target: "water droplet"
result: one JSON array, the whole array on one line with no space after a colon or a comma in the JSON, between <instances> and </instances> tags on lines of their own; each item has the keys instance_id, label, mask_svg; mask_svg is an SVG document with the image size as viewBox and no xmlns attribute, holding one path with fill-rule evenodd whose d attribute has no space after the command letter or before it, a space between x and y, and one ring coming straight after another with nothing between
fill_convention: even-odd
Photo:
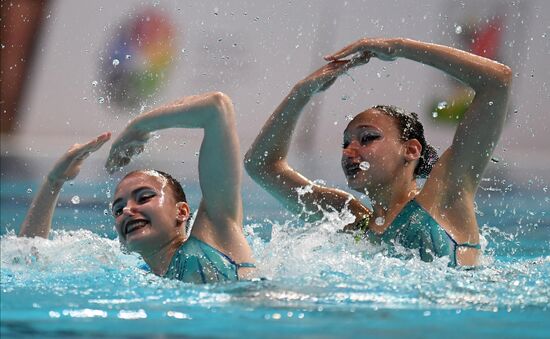
<instances>
[{"instance_id":1,"label":"water droplet","mask_svg":"<svg viewBox=\"0 0 550 339\"><path fill-rule=\"evenodd\" d=\"M442 101L438 103L437 107L439 110L443 110L443 109L447 108L447 103L446 101Z\"/></svg>"},{"instance_id":2,"label":"water droplet","mask_svg":"<svg viewBox=\"0 0 550 339\"><path fill-rule=\"evenodd\" d=\"M379 226L380 226L384 225L385 221L385 218L383 217L377 217L375 220L375 224Z\"/></svg>"},{"instance_id":3,"label":"water droplet","mask_svg":"<svg viewBox=\"0 0 550 339\"><path fill-rule=\"evenodd\" d=\"M98 103L102 104L102 103L106 102L105 101L104 97L99 97L98 99Z\"/></svg>"},{"instance_id":4,"label":"water droplet","mask_svg":"<svg viewBox=\"0 0 550 339\"><path fill-rule=\"evenodd\" d=\"M114 60L113 58L112 64L114 67L118 66L120 62L119 60L115 58Z\"/></svg>"},{"instance_id":5,"label":"water droplet","mask_svg":"<svg viewBox=\"0 0 550 339\"><path fill-rule=\"evenodd\" d=\"M342 101L345 101L349 99L350 97L347 95L343 95L341 98Z\"/></svg>"},{"instance_id":6,"label":"water droplet","mask_svg":"<svg viewBox=\"0 0 550 339\"><path fill-rule=\"evenodd\" d=\"M463 30L461 26L460 25L456 25L455 28L455 33L457 34L461 34Z\"/></svg>"},{"instance_id":7,"label":"water droplet","mask_svg":"<svg viewBox=\"0 0 550 339\"><path fill-rule=\"evenodd\" d=\"M98 81L94 80L95 81L92 81L91 85L92 83L92 86L96 87L98 85Z\"/></svg>"},{"instance_id":8,"label":"water droplet","mask_svg":"<svg viewBox=\"0 0 550 339\"><path fill-rule=\"evenodd\" d=\"M365 171L369 169L370 167L370 163L366 161L364 161L359 164L359 168L363 171Z\"/></svg>"},{"instance_id":9,"label":"water droplet","mask_svg":"<svg viewBox=\"0 0 550 339\"><path fill-rule=\"evenodd\" d=\"M432 111L432 116L433 118L437 118L438 116L438 112L434 111L433 113Z\"/></svg>"},{"instance_id":10,"label":"water droplet","mask_svg":"<svg viewBox=\"0 0 550 339\"><path fill-rule=\"evenodd\" d=\"M494 105L493 104L493 101L489 101L488 104L490 106Z\"/></svg>"},{"instance_id":11,"label":"water droplet","mask_svg":"<svg viewBox=\"0 0 550 339\"><path fill-rule=\"evenodd\" d=\"M76 205L77 204L81 203L80 202L80 197L76 195L71 198L71 203Z\"/></svg>"},{"instance_id":12,"label":"water droplet","mask_svg":"<svg viewBox=\"0 0 550 339\"><path fill-rule=\"evenodd\" d=\"M350 121L353 120L353 116L351 115L346 115L346 120Z\"/></svg>"},{"instance_id":13,"label":"water droplet","mask_svg":"<svg viewBox=\"0 0 550 339\"><path fill-rule=\"evenodd\" d=\"M377 78L381 78L381 75L378 71L376 74Z\"/></svg>"},{"instance_id":14,"label":"water droplet","mask_svg":"<svg viewBox=\"0 0 550 339\"><path fill-rule=\"evenodd\" d=\"M199 156L199 152L198 151L194 153L196 155L194 156Z\"/></svg>"},{"instance_id":15,"label":"water droplet","mask_svg":"<svg viewBox=\"0 0 550 339\"><path fill-rule=\"evenodd\" d=\"M183 53L185 53L186 49L185 51L185 48L182 48L181 51Z\"/></svg>"},{"instance_id":16,"label":"water droplet","mask_svg":"<svg viewBox=\"0 0 550 339\"><path fill-rule=\"evenodd\" d=\"M27 194L28 192L29 194L33 192L31 188L28 188L27 190Z\"/></svg>"},{"instance_id":17,"label":"water droplet","mask_svg":"<svg viewBox=\"0 0 550 339\"><path fill-rule=\"evenodd\" d=\"M498 163L500 160L497 158L496 157L492 157L491 160L493 163Z\"/></svg>"},{"instance_id":18,"label":"water droplet","mask_svg":"<svg viewBox=\"0 0 550 339\"><path fill-rule=\"evenodd\" d=\"M131 59L131 55L127 54L126 56L125 54L125 59L127 60Z\"/></svg>"}]
</instances>

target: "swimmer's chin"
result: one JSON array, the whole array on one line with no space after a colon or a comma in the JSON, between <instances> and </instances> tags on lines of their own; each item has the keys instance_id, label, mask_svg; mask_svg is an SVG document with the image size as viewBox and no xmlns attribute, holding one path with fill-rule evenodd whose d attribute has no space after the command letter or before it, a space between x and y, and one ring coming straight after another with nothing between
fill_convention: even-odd
<instances>
[{"instance_id":1,"label":"swimmer's chin","mask_svg":"<svg viewBox=\"0 0 550 339\"><path fill-rule=\"evenodd\" d=\"M134 230L126 234L122 237L119 236L119 239L122 245L127 249L132 252L139 252L140 245L139 244L147 238L148 234L148 230L150 223L144 226Z\"/></svg>"}]
</instances>

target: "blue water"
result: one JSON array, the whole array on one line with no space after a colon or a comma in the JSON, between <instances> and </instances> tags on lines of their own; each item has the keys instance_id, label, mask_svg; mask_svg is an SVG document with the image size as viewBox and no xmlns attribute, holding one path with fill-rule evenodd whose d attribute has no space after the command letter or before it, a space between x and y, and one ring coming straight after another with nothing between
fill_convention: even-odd
<instances>
[{"instance_id":1,"label":"blue water","mask_svg":"<svg viewBox=\"0 0 550 339\"><path fill-rule=\"evenodd\" d=\"M75 336L95 337L108 336L163 337L169 336L234 337L269 337L296 336L318 338L367 336L374 337L403 336L415 338L476 336L505 338L528 337L549 338L550 262L550 198L543 190L494 189L486 182L478 197L478 219L482 230L484 250L483 266L475 270L448 269L445 257L433 263L425 263L416 258L408 260L388 257L378 248L355 241L352 236L336 232L349 216L328 213L321 223L307 224L280 212L281 208L275 204L263 204L245 195L245 229L258 261L259 273L265 280L212 285L194 285L160 278L137 269L140 258L120 252L110 216L103 213L108 207L110 183L68 186L64 190L54 220L54 232L49 240L14 237L36 187L32 184L3 182L1 198L1 336L35 336L42 337ZM196 188L190 187L190 200L195 202ZM80 195L79 204L70 203L73 195Z\"/></svg>"}]
</instances>

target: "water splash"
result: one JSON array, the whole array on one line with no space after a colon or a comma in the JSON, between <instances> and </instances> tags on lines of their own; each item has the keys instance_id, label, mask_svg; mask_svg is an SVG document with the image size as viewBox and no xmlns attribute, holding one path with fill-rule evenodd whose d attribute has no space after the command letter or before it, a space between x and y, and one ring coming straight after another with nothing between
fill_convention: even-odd
<instances>
[{"instance_id":1,"label":"water splash","mask_svg":"<svg viewBox=\"0 0 550 339\"><path fill-rule=\"evenodd\" d=\"M359 168L363 171L367 171L370 167L370 163L366 161L364 161L359 164Z\"/></svg>"}]
</instances>

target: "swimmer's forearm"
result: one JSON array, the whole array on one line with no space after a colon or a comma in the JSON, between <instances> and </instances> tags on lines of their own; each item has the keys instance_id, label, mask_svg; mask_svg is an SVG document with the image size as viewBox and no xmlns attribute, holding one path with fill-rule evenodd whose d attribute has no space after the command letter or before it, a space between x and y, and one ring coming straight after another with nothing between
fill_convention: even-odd
<instances>
[{"instance_id":1,"label":"swimmer's forearm","mask_svg":"<svg viewBox=\"0 0 550 339\"><path fill-rule=\"evenodd\" d=\"M259 166L259 164L264 164L264 167L269 167L271 163L287 158L292 136L302 111L310 100L312 95L301 83L298 83L280 104L262 128L259 134L250 148L245 157L245 165L248 171Z\"/></svg>"},{"instance_id":2,"label":"swimmer's forearm","mask_svg":"<svg viewBox=\"0 0 550 339\"><path fill-rule=\"evenodd\" d=\"M25 218L21 226L19 234L20 237L37 237L47 238L51 229L52 218L63 183L58 181L53 181L48 178L46 178L33 200Z\"/></svg>"},{"instance_id":3,"label":"swimmer's forearm","mask_svg":"<svg viewBox=\"0 0 550 339\"><path fill-rule=\"evenodd\" d=\"M487 86L508 86L511 80L511 69L507 66L496 61L451 47L407 39L396 39L395 46L395 56L402 57L435 67L441 70L472 87L476 92L487 88Z\"/></svg>"},{"instance_id":4,"label":"swimmer's forearm","mask_svg":"<svg viewBox=\"0 0 550 339\"><path fill-rule=\"evenodd\" d=\"M220 120L220 112L226 111L231 104L230 100L225 94L218 92L214 92L193 96L187 97L172 103L142 114L137 117L129 124L128 128L132 129L136 129L142 132L150 132L163 129L172 128L206 128L209 124Z\"/></svg>"}]
</instances>

